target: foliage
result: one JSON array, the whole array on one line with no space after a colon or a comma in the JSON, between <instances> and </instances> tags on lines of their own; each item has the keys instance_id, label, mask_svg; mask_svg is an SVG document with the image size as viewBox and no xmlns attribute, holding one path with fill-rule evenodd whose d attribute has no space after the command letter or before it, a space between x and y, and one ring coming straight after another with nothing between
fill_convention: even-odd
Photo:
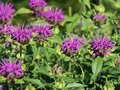
<instances>
[{"instance_id":1,"label":"foliage","mask_svg":"<svg viewBox=\"0 0 120 90\"><path fill-rule=\"evenodd\" d=\"M28 4L29 0L3 0L3 2L9 2L13 3L14 7L16 10L13 16L9 21L5 22L0 21L1 25L3 26L10 22L13 25L18 27L22 26L26 26L31 27L35 25L50 25L52 30L52 35L45 40L43 39L38 41L38 35L34 34L33 37L24 44L18 42L9 35L4 34L4 35L0 34L0 62L6 58L11 60L20 59L22 64L22 67L24 71L24 76L18 79L15 79L11 86L9 87L9 83L6 78L1 75L0 78L0 84L3 86L4 90L8 90L11 87L15 90L119 90L120 84L120 76L119 78L120 72L120 58L120 37L119 39L120 33L120 16L119 18L120 10L120 0L56 0L46 0L48 6L44 9L48 9L49 7L58 8L62 8L64 15L64 19L62 22L54 23L48 22L44 19L40 17L35 17L34 10L30 8ZM93 52L91 48L91 40L97 36L98 37L107 36L109 40L113 41L114 45L107 54L108 55L94 57ZM86 40L82 47L72 56L67 56L61 49L62 42L67 38L70 38L77 35L78 37L82 37L86 38ZM100 24L96 23L93 17L97 13L107 16L107 20ZM11 42L12 44L6 46L5 42ZM36 39L37 37L37 40L33 40ZM22 89L21 87L22 84Z\"/></svg>"}]
</instances>

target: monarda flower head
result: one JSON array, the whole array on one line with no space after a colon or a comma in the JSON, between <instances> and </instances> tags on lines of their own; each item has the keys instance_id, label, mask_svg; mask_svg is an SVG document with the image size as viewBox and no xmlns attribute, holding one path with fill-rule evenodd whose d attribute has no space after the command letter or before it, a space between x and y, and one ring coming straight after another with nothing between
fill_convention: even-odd
<instances>
[{"instance_id":1,"label":"monarda flower head","mask_svg":"<svg viewBox=\"0 0 120 90\"><path fill-rule=\"evenodd\" d=\"M11 36L12 32L16 30L17 28L11 24L9 23L5 25L4 26L4 33L7 35Z\"/></svg>"},{"instance_id":2,"label":"monarda flower head","mask_svg":"<svg viewBox=\"0 0 120 90\"><path fill-rule=\"evenodd\" d=\"M98 38L94 38L91 42L91 47L93 52L93 56L97 57L98 56L102 57L106 55L110 52L111 48L115 47L114 46L114 44L111 40L110 42L107 37L102 37Z\"/></svg>"},{"instance_id":3,"label":"monarda flower head","mask_svg":"<svg viewBox=\"0 0 120 90\"><path fill-rule=\"evenodd\" d=\"M30 8L36 11L38 11L44 8L45 6L46 8L47 2L46 4L45 0L30 0L29 3Z\"/></svg>"},{"instance_id":4,"label":"monarda flower head","mask_svg":"<svg viewBox=\"0 0 120 90\"><path fill-rule=\"evenodd\" d=\"M12 7L14 6L10 3L4 3L0 2L0 20L5 21L10 20L8 19L12 18L13 13L14 15L15 9Z\"/></svg>"},{"instance_id":5,"label":"monarda flower head","mask_svg":"<svg viewBox=\"0 0 120 90\"><path fill-rule=\"evenodd\" d=\"M12 35L11 34L16 28L11 24L6 24L4 25L0 25L0 35L4 34L8 35Z\"/></svg>"},{"instance_id":6,"label":"monarda flower head","mask_svg":"<svg viewBox=\"0 0 120 90\"><path fill-rule=\"evenodd\" d=\"M44 26L36 25L38 26L33 26L32 29L33 33L37 34L36 35L36 37L34 37L38 40L40 40L44 41L48 39L52 34L52 32L51 27L47 25L48 26Z\"/></svg>"},{"instance_id":7,"label":"monarda flower head","mask_svg":"<svg viewBox=\"0 0 120 90\"><path fill-rule=\"evenodd\" d=\"M15 80L13 79L18 79L23 76L24 72L22 68L20 62L19 64L18 60L15 60L13 63L12 60L10 60L4 59L4 61L0 63L0 74L6 78L10 81Z\"/></svg>"},{"instance_id":8,"label":"monarda flower head","mask_svg":"<svg viewBox=\"0 0 120 90\"><path fill-rule=\"evenodd\" d=\"M68 56L73 56L77 53L79 49L83 47L83 43L85 42L85 38L80 38L76 36L73 36L75 37L65 39L62 44L61 46L61 50L64 51L62 52Z\"/></svg>"},{"instance_id":9,"label":"monarda flower head","mask_svg":"<svg viewBox=\"0 0 120 90\"><path fill-rule=\"evenodd\" d=\"M94 15L93 18L94 21L96 25L101 25L105 23L107 19L107 16L105 16L99 13L98 13Z\"/></svg>"},{"instance_id":10,"label":"monarda flower head","mask_svg":"<svg viewBox=\"0 0 120 90\"><path fill-rule=\"evenodd\" d=\"M49 8L48 11L44 12L43 16L44 15L43 17L47 20L45 21L48 21L49 23L56 24L61 23L64 19L64 17L62 9L59 9Z\"/></svg>"},{"instance_id":11,"label":"monarda flower head","mask_svg":"<svg viewBox=\"0 0 120 90\"><path fill-rule=\"evenodd\" d=\"M11 35L12 39L13 39L20 43L20 44L24 44L23 45L28 43L30 40L32 36L32 32L31 29L30 29L27 27L21 27L19 28L18 28L11 33Z\"/></svg>"}]
</instances>

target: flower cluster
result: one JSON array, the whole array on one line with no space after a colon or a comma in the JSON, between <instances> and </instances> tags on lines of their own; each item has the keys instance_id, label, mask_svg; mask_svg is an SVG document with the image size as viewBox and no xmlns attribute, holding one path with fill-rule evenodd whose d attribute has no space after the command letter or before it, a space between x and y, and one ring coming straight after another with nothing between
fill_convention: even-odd
<instances>
[{"instance_id":1,"label":"flower cluster","mask_svg":"<svg viewBox=\"0 0 120 90\"><path fill-rule=\"evenodd\" d=\"M47 9L49 10L43 13L43 17L45 18L47 22L54 24L57 24L63 21L64 17L62 9L58 9L50 8L51 9Z\"/></svg>"},{"instance_id":2,"label":"flower cluster","mask_svg":"<svg viewBox=\"0 0 120 90\"><path fill-rule=\"evenodd\" d=\"M105 16L99 13L98 13L94 15L93 18L94 21L96 25L100 25L105 23L107 19L107 16Z\"/></svg>"},{"instance_id":3,"label":"flower cluster","mask_svg":"<svg viewBox=\"0 0 120 90\"><path fill-rule=\"evenodd\" d=\"M64 41L63 42L61 46L61 50L64 51L62 52L68 56L74 56L80 48L82 48L83 43L85 42L85 38L80 38L76 36L75 36L71 38L68 38Z\"/></svg>"},{"instance_id":4,"label":"flower cluster","mask_svg":"<svg viewBox=\"0 0 120 90\"><path fill-rule=\"evenodd\" d=\"M33 33L36 33L37 34L36 38L37 40L41 40L44 41L45 40L52 35L52 31L50 26L43 26L37 25L39 26L33 26L32 29Z\"/></svg>"},{"instance_id":5,"label":"flower cluster","mask_svg":"<svg viewBox=\"0 0 120 90\"><path fill-rule=\"evenodd\" d=\"M0 66L0 74L6 78L10 81L16 79L18 79L23 76L24 72L21 66L21 65L17 60L13 62L10 60L9 62L6 58L3 62L3 64L1 61Z\"/></svg>"},{"instance_id":6,"label":"flower cluster","mask_svg":"<svg viewBox=\"0 0 120 90\"><path fill-rule=\"evenodd\" d=\"M19 28L13 31L11 34L12 39L16 40L17 41L21 44L25 44L29 42L32 36L32 32L31 29L30 29L27 27L22 27L20 28Z\"/></svg>"},{"instance_id":7,"label":"flower cluster","mask_svg":"<svg viewBox=\"0 0 120 90\"><path fill-rule=\"evenodd\" d=\"M91 49L92 47L93 54L95 57L100 56L102 57L106 55L110 52L110 49L114 47L114 43L110 41L109 41L107 37L101 37L99 38L94 38L91 42Z\"/></svg>"},{"instance_id":8,"label":"flower cluster","mask_svg":"<svg viewBox=\"0 0 120 90\"><path fill-rule=\"evenodd\" d=\"M10 20L8 19L12 18L12 16L15 11L15 9L14 9L12 4L10 3L4 3L0 2L0 20L5 21Z\"/></svg>"},{"instance_id":9,"label":"flower cluster","mask_svg":"<svg viewBox=\"0 0 120 90\"><path fill-rule=\"evenodd\" d=\"M47 6L47 2L46 4L45 0L30 0L29 3L30 8L33 9L34 13L38 18L38 16L42 17L43 14L42 13L44 12L44 8Z\"/></svg>"},{"instance_id":10,"label":"flower cluster","mask_svg":"<svg viewBox=\"0 0 120 90\"><path fill-rule=\"evenodd\" d=\"M30 0L29 5L34 11L35 15L38 17L42 17L43 18L48 22L54 24L58 24L63 21L64 17L62 9L59 9L55 8L57 9L51 8L50 8L47 10L45 10L45 8L47 5L47 3L43 0Z\"/></svg>"}]
</instances>

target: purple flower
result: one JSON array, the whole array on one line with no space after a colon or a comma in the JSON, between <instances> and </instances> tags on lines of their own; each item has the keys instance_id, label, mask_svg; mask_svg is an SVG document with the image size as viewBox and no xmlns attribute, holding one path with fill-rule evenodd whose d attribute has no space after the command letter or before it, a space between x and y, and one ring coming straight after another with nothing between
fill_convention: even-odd
<instances>
[{"instance_id":1,"label":"purple flower","mask_svg":"<svg viewBox=\"0 0 120 90\"><path fill-rule=\"evenodd\" d=\"M51 9L47 9L49 10L45 12L42 12L43 17L47 20L45 21L49 21L48 22L53 24L57 24L63 21L64 19L64 17L62 9L57 9L49 8Z\"/></svg>"},{"instance_id":2,"label":"purple flower","mask_svg":"<svg viewBox=\"0 0 120 90\"><path fill-rule=\"evenodd\" d=\"M19 43L25 45L23 44L27 44L30 40L32 36L32 32L31 29L30 29L27 27L22 27L20 28L19 28L15 30L11 33L11 37L15 40L19 42Z\"/></svg>"},{"instance_id":3,"label":"purple flower","mask_svg":"<svg viewBox=\"0 0 120 90\"><path fill-rule=\"evenodd\" d=\"M14 31L18 28L14 27L12 24L8 24L4 25L4 33L8 35L11 35L13 31Z\"/></svg>"},{"instance_id":4,"label":"purple flower","mask_svg":"<svg viewBox=\"0 0 120 90\"><path fill-rule=\"evenodd\" d=\"M93 17L94 22L95 20L96 25L100 25L105 23L107 19L107 16L105 16L99 13L95 14Z\"/></svg>"},{"instance_id":5,"label":"purple flower","mask_svg":"<svg viewBox=\"0 0 120 90\"><path fill-rule=\"evenodd\" d=\"M6 25L1 26L3 25L0 25L0 35L4 34L11 35L11 33L17 28L15 27L11 24L4 24Z\"/></svg>"},{"instance_id":6,"label":"purple flower","mask_svg":"<svg viewBox=\"0 0 120 90\"><path fill-rule=\"evenodd\" d=\"M34 9L35 11L38 10L36 11L43 9L45 6L46 8L47 2L46 4L45 0L30 0L29 3L30 8Z\"/></svg>"},{"instance_id":7,"label":"purple flower","mask_svg":"<svg viewBox=\"0 0 120 90\"><path fill-rule=\"evenodd\" d=\"M50 26L43 26L37 25L39 26L33 26L32 29L33 33L36 33L37 35L36 39L37 37L37 40L41 40L44 41L45 40L52 35L52 31Z\"/></svg>"},{"instance_id":8,"label":"purple flower","mask_svg":"<svg viewBox=\"0 0 120 90\"><path fill-rule=\"evenodd\" d=\"M93 54L95 57L100 56L102 57L106 55L110 52L111 48L115 47L114 46L114 44L111 40L110 42L107 37L102 37L98 38L94 38L91 42L91 46L93 53Z\"/></svg>"},{"instance_id":9,"label":"purple flower","mask_svg":"<svg viewBox=\"0 0 120 90\"><path fill-rule=\"evenodd\" d=\"M11 60L9 61L6 59L4 59L4 61L0 63L0 74L6 78L10 81L16 79L18 79L23 76L24 72L22 69L21 65L17 60L13 62Z\"/></svg>"},{"instance_id":10,"label":"purple flower","mask_svg":"<svg viewBox=\"0 0 120 90\"><path fill-rule=\"evenodd\" d=\"M0 2L0 20L5 21L10 19L11 17L12 19L12 16L15 11L15 9L14 9L12 4L10 3L4 3Z\"/></svg>"},{"instance_id":11,"label":"purple flower","mask_svg":"<svg viewBox=\"0 0 120 90\"><path fill-rule=\"evenodd\" d=\"M85 42L85 38L80 38L76 36L73 36L75 37L65 39L62 44L61 46L61 50L64 51L62 52L68 56L74 56L74 54L76 54L79 49L82 48L83 43Z\"/></svg>"}]
</instances>

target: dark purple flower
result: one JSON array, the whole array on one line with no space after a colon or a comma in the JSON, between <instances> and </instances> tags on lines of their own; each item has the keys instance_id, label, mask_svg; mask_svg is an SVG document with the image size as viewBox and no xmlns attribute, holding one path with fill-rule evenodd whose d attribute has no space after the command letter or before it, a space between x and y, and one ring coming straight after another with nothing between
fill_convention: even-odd
<instances>
[{"instance_id":1,"label":"dark purple flower","mask_svg":"<svg viewBox=\"0 0 120 90\"><path fill-rule=\"evenodd\" d=\"M30 29L27 27L23 27L19 28L13 31L11 35L12 39L13 39L24 45L25 44L29 42L32 36L32 32L31 29Z\"/></svg>"},{"instance_id":2,"label":"dark purple flower","mask_svg":"<svg viewBox=\"0 0 120 90\"><path fill-rule=\"evenodd\" d=\"M47 20L45 21L49 21L48 22L53 24L57 24L63 21L64 19L64 17L62 9L57 9L49 8L51 9L47 9L49 10L45 12L42 12L43 17Z\"/></svg>"},{"instance_id":3,"label":"dark purple flower","mask_svg":"<svg viewBox=\"0 0 120 90\"><path fill-rule=\"evenodd\" d=\"M10 19L11 17L12 19L12 16L15 11L15 9L14 9L12 4L10 3L4 3L0 2L0 20L5 21Z\"/></svg>"},{"instance_id":4,"label":"dark purple flower","mask_svg":"<svg viewBox=\"0 0 120 90\"><path fill-rule=\"evenodd\" d=\"M36 33L37 35L37 40L43 40L44 41L45 40L52 35L52 31L50 26L43 26L37 25L39 26L33 26L32 29L33 33Z\"/></svg>"},{"instance_id":5,"label":"dark purple flower","mask_svg":"<svg viewBox=\"0 0 120 90\"><path fill-rule=\"evenodd\" d=\"M9 61L6 59L4 59L3 64L1 61L0 66L0 74L6 78L10 81L16 79L18 79L23 76L24 72L21 66L21 65L17 60L13 62L10 60Z\"/></svg>"},{"instance_id":6,"label":"dark purple flower","mask_svg":"<svg viewBox=\"0 0 120 90\"><path fill-rule=\"evenodd\" d=\"M61 50L64 51L62 52L68 56L74 56L74 54L76 54L79 49L82 48L83 43L85 42L85 38L80 38L76 36L73 36L75 37L65 39L62 44L61 46Z\"/></svg>"},{"instance_id":7,"label":"dark purple flower","mask_svg":"<svg viewBox=\"0 0 120 90\"><path fill-rule=\"evenodd\" d=\"M93 20L94 20L96 25L100 25L105 23L107 19L107 16L105 16L99 13L98 13L93 16Z\"/></svg>"},{"instance_id":8,"label":"dark purple flower","mask_svg":"<svg viewBox=\"0 0 120 90\"><path fill-rule=\"evenodd\" d=\"M94 38L91 42L91 46L93 53L93 54L95 57L100 56L102 57L106 55L110 52L111 48L115 47L114 46L114 44L111 40L110 42L107 37L102 37L98 38Z\"/></svg>"},{"instance_id":9,"label":"dark purple flower","mask_svg":"<svg viewBox=\"0 0 120 90\"><path fill-rule=\"evenodd\" d=\"M45 0L30 0L29 3L30 8L35 9L33 10L38 11L44 8L45 6L46 8L47 2L46 4Z\"/></svg>"}]
</instances>

